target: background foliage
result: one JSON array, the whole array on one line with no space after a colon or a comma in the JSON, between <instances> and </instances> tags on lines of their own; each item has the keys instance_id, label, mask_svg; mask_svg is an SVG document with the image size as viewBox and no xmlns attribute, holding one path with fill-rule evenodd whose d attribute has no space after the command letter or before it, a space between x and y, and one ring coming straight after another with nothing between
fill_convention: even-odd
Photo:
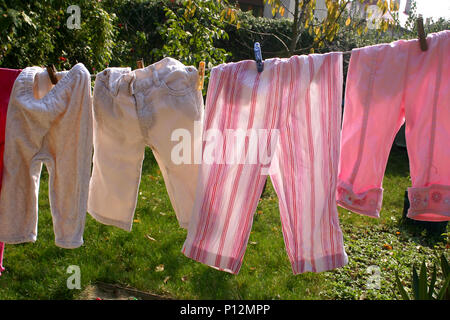
<instances>
[{"instance_id":1,"label":"background foliage","mask_svg":"<svg viewBox=\"0 0 450 320\"><path fill-rule=\"evenodd\" d=\"M411 265L424 259L430 265L450 248L448 228L446 238L433 239L421 229L413 230L401 222L401 199L410 182L407 154L405 150L394 150L390 157L383 185L386 191L381 218L376 220L354 214L339 208L347 254L351 257L349 265L331 272L292 276L282 237L276 194L270 183L261 197L243 267L239 276L233 276L213 269L186 258L179 252L187 232L179 228L165 188L163 178L151 153L147 148L133 230L129 233L96 222L88 216L85 234L87 245L77 250L63 250L53 245L54 239L48 195L48 174L43 170L39 203L39 241L35 244L7 246L6 271L0 279L0 299L77 299L81 293L66 289L67 265L83 265L83 288L96 281L113 282L176 298L259 299L388 299L395 298L394 271L399 271L401 279L407 279ZM264 58L288 55L279 39L288 42L292 28L292 20L256 18L247 13L241 13L225 1L103 0L81 0L76 2L81 8L81 30L71 30L65 27L68 16L66 10L72 1L58 0L24 1L0 0L0 67L21 68L32 65L56 64L58 69L68 69L78 61L84 63L93 74L108 66L136 66L136 60L142 57L147 65L169 55L187 64L198 65L199 60L206 60L210 67L222 62L253 59L253 42L260 41ZM392 26L382 32L370 31L363 35L345 19L339 19L339 28L332 41L324 41L322 47L314 47L314 35L306 31L301 31L296 49L313 48L318 52L341 50L417 36L414 21L417 16L414 10L406 27ZM373 265L380 266L381 288L377 290L367 289L367 268ZM427 33L449 29L450 22L442 19L424 27Z\"/></svg>"},{"instance_id":2,"label":"background foliage","mask_svg":"<svg viewBox=\"0 0 450 320\"><path fill-rule=\"evenodd\" d=\"M106 0L98 1L82 0L77 2L81 9L81 29L68 29L65 24L69 16L65 9L74 1L64 0L46 0L38 1L0 0L0 67L21 68L32 65L42 65L54 63L59 70L69 68L78 62L83 62L92 73L109 66L129 66L134 68L138 59L143 58L146 65L153 63L167 56L172 56L186 64L197 65L202 60L206 61L209 67L225 62L253 59L253 43L257 41L261 43L264 58L290 56L281 42L288 43L292 37L293 20L256 18L249 12L242 12L227 1L159 0ZM388 42L401 38L416 38L415 20L417 15L413 4L410 17L404 29L397 24L391 24L385 31L369 30L364 34L356 26L359 22L351 19L348 24L348 14L344 11L333 25L327 26L333 30L333 37L324 39L319 47L318 36L310 27L301 29L296 49L300 53L307 53L312 48L317 52L326 52L334 50L349 50L353 48L383 42ZM424 27L427 33L450 29L450 21L442 19ZM392 16L397 19L395 11Z\"/></svg>"},{"instance_id":3,"label":"background foliage","mask_svg":"<svg viewBox=\"0 0 450 320\"><path fill-rule=\"evenodd\" d=\"M108 13L99 1L82 0L77 2L81 10L81 29L70 29L66 27L66 21L70 15L65 11L74 1L62 0L23 1L17 0L0 0L0 27L1 31L0 50L0 67L21 68L32 65L41 65L53 63L60 69L67 68L79 62L83 62L89 70L99 69L106 65L112 58L112 51L116 34L113 24L115 13Z\"/></svg>"}]
</instances>

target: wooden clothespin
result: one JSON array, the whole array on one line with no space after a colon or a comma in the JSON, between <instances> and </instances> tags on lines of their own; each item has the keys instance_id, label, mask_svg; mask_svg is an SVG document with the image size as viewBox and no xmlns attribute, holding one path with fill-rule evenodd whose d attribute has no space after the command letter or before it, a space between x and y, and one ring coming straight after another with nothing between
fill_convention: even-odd
<instances>
[{"instance_id":1,"label":"wooden clothespin","mask_svg":"<svg viewBox=\"0 0 450 320\"><path fill-rule=\"evenodd\" d=\"M54 65L55 64L50 64L46 66L46 69L50 79L53 85L56 85L58 81L56 74L57 71Z\"/></svg>"},{"instance_id":2,"label":"wooden clothespin","mask_svg":"<svg viewBox=\"0 0 450 320\"><path fill-rule=\"evenodd\" d=\"M255 60L256 62L258 72L262 72L264 68L263 61L262 62L262 57L261 48L259 42L255 42L254 47Z\"/></svg>"},{"instance_id":3,"label":"wooden clothespin","mask_svg":"<svg viewBox=\"0 0 450 320\"><path fill-rule=\"evenodd\" d=\"M419 40L420 47L422 51L427 51L428 47L426 39L425 30L424 32L423 17L421 16L418 17L416 22L417 24L417 28Z\"/></svg>"},{"instance_id":4,"label":"wooden clothespin","mask_svg":"<svg viewBox=\"0 0 450 320\"><path fill-rule=\"evenodd\" d=\"M144 61L142 57L141 59L137 60L137 67L140 69L144 68Z\"/></svg>"},{"instance_id":5,"label":"wooden clothespin","mask_svg":"<svg viewBox=\"0 0 450 320\"><path fill-rule=\"evenodd\" d=\"M202 90L203 89L205 73L205 63L206 62L202 61L199 63L198 74L198 90Z\"/></svg>"}]
</instances>

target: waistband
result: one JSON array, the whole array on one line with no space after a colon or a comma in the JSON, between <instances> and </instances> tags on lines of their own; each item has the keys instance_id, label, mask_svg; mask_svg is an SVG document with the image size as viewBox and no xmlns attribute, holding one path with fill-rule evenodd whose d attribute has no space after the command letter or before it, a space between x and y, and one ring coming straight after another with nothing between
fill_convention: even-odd
<instances>
[{"instance_id":1,"label":"waistband","mask_svg":"<svg viewBox=\"0 0 450 320\"><path fill-rule=\"evenodd\" d=\"M321 63L318 61L325 61L325 59L338 59L334 61L341 62L343 56L342 52L327 52L329 53L320 54L298 55L294 55L288 58L270 58L263 61L264 67L262 75L266 75L270 74L267 72L275 67L280 66L284 68L296 63L301 65L304 63L308 63L312 60L313 63ZM211 72L216 72L242 65L241 68L242 68L248 71L252 71L257 72L255 60L241 60L243 61L236 62L224 63L217 66L213 67Z\"/></svg>"},{"instance_id":2,"label":"waistband","mask_svg":"<svg viewBox=\"0 0 450 320\"><path fill-rule=\"evenodd\" d=\"M97 74L96 81L102 81L104 84L114 96L117 96L121 87L126 86L130 95L133 95L137 92L143 91L150 88L163 88L169 91L173 95L184 95L195 87L196 83L197 71L195 67L191 66L186 66L177 60L169 57L167 57L153 64L141 69L132 70L128 67L124 68L108 68ZM187 88L179 90L175 90L169 87L165 81L174 71L185 72L190 80Z\"/></svg>"},{"instance_id":3,"label":"waistband","mask_svg":"<svg viewBox=\"0 0 450 320\"><path fill-rule=\"evenodd\" d=\"M419 43L419 39L411 39L407 40L401 39L402 40L397 40L390 43L386 43L378 44L357 48L352 49L352 53L362 51L381 50L386 48L403 47L408 49L412 47L412 48L416 48L416 52L421 52ZM445 30L440 32L432 33L428 34L426 38L427 43L429 48L428 50L433 48L437 42L441 41L446 40L450 41L450 30Z\"/></svg>"},{"instance_id":4,"label":"waistband","mask_svg":"<svg viewBox=\"0 0 450 320\"><path fill-rule=\"evenodd\" d=\"M18 94L27 100L30 100L38 102L40 101L44 102L57 94L57 92L72 84L73 84L73 79L82 74L86 81L90 81L90 73L82 63L78 63L67 71L63 71L57 72L56 76L59 80L55 85L51 87L49 91L45 94L43 98L35 100L33 90L36 74L47 73L46 69L36 66L24 68L22 71L16 79ZM50 87L50 79L48 79L48 84Z\"/></svg>"}]
</instances>

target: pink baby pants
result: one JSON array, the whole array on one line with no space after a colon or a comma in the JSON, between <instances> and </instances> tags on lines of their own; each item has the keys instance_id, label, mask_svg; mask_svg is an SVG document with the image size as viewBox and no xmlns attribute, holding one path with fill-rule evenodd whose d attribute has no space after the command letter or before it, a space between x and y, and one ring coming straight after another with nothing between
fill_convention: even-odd
<instances>
[{"instance_id":1,"label":"pink baby pants","mask_svg":"<svg viewBox=\"0 0 450 320\"><path fill-rule=\"evenodd\" d=\"M186 256L220 270L236 274L239 272L248 240L256 207L268 174L270 175L279 199L282 227L285 243L294 274L310 271L318 272L344 266L348 260L343 245L343 238L339 223L335 198L339 152L342 88L342 55L337 52L323 55L294 56L289 59L269 59L264 61L264 71L258 74L255 61L244 61L216 66L211 72L205 113L203 159L199 175L195 204L187 237L182 250ZM253 132L239 145L245 150L244 155L255 148L256 143L264 146L257 149L258 156L267 152L266 148L278 133L279 139L274 144L272 161L243 161L236 163L227 160L234 146L228 135L224 134L228 130L245 130ZM223 154L213 161L206 161L206 152L211 149L211 140L216 154ZM225 136L220 139L208 139L219 132ZM259 132L257 142L253 139L255 130Z\"/></svg>"},{"instance_id":2,"label":"pink baby pants","mask_svg":"<svg viewBox=\"0 0 450 320\"><path fill-rule=\"evenodd\" d=\"M427 35L428 51L421 51L418 40L402 40L391 43L372 46L353 50L349 67L346 90L337 199L339 205L355 212L374 217L379 217L383 195L382 181L391 146L395 136L402 124L406 123L406 136L412 185L407 191L411 205L408 214L409 218L427 221L450 221L450 30L437 33Z\"/></svg>"}]
</instances>

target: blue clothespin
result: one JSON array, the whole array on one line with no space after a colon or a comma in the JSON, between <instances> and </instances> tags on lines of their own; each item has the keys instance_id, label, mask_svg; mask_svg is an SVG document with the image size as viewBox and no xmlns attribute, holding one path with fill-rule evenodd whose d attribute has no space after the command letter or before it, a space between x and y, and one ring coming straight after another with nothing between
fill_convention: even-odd
<instances>
[{"instance_id":1,"label":"blue clothespin","mask_svg":"<svg viewBox=\"0 0 450 320\"><path fill-rule=\"evenodd\" d=\"M264 67L263 63L262 58L261 48L259 42L255 42L254 47L255 59L257 66L257 68L258 72L262 72Z\"/></svg>"}]
</instances>

